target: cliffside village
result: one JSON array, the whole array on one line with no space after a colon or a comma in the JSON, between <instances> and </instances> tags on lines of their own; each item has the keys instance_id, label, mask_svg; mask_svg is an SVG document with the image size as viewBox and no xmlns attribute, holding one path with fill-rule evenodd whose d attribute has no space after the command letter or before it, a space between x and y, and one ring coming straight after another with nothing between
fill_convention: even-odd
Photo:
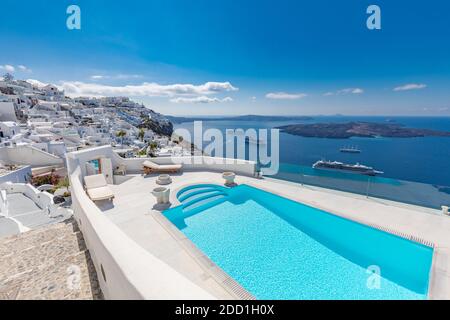
<instances>
[{"instance_id":1,"label":"cliffside village","mask_svg":"<svg viewBox=\"0 0 450 320\"><path fill-rule=\"evenodd\" d=\"M37 177L53 174L63 177L65 173L64 162L66 152L110 144L121 157L143 157L152 156L157 157L190 155L191 151L181 146L176 139L170 139L173 131L172 123L162 115L126 97L106 97L98 98L84 97L70 98L56 86L51 84L46 85L38 84L32 81L16 80L10 74L6 74L0 82L0 183L8 181L17 182L25 182ZM24 172L14 172L22 167L28 167Z\"/></svg>"}]
</instances>

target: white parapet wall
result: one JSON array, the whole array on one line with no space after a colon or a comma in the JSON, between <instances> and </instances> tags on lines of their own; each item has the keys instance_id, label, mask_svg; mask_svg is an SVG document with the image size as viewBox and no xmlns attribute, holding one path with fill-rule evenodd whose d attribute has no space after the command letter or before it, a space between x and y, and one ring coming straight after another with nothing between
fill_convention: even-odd
<instances>
[{"instance_id":1,"label":"white parapet wall","mask_svg":"<svg viewBox=\"0 0 450 320\"><path fill-rule=\"evenodd\" d=\"M10 181L10 182L19 183L24 183L28 182L32 175L31 166L23 166L14 171L10 171L1 176L0 177L0 184Z\"/></svg>"},{"instance_id":2,"label":"white parapet wall","mask_svg":"<svg viewBox=\"0 0 450 320\"><path fill-rule=\"evenodd\" d=\"M91 160L102 158L110 158L115 169L120 165L124 165L128 173L136 173L142 171L142 164L146 159L162 165L167 164L181 163L183 166L183 170L194 171L214 171L218 172L227 171L232 171L238 174L249 176L254 176L257 166L255 162L246 160L236 159L229 159L206 156L163 157L149 158L123 158L116 154L110 146L103 146L94 148L68 153L67 158L75 158L79 161L81 170L83 177L86 173L85 163Z\"/></svg>"},{"instance_id":3,"label":"white parapet wall","mask_svg":"<svg viewBox=\"0 0 450 320\"><path fill-rule=\"evenodd\" d=\"M53 195L47 192L43 192L38 190L30 184L24 183L17 183L7 182L0 185L0 189L4 189L8 193L21 193L25 195L36 203L39 207L43 209L48 207L49 205L53 204Z\"/></svg>"},{"instance_id":4,"label":"white parapet wall","mask_svg":"<svg viewBox=\"0 0 450 320\"><path fill-rule=\"evenodd\" d=\"M71 187L74 215L84 238L94 263L101 288L106 299L215 299L212 295L179 273L171 267L148 252L127 236L124 232L108 219L88 197L83 187L83 164L87 161L103 156L113 157L112 149L103 147L67 154L67 165Z\"/></svg>"},{"instance_id":5,"label":"white parapet wall","mask_svg":"<svg viewBox=\"0 0 450 320\"><path fill-rule=\"evenodd\" d=\"M7 182L0 184L0 191L6 191L7 194L16 193L22 193L33 201L37 206L46 211L49 216L54 216L59 215L58 211L59 207L53 203L53 195L49 193L44 191L40 191L30 184L26 183L20 183Z\"/></svg>"},{"instance_id":6,"label":"white parapet wall","mask_svg":"<svg viewBox=\"0 0 450 320\"><path fill-rule=\"evenodd\" d=\"M41 150L34 147L30 145L25 145L21 146L9 147L4 147L0 148L0 159L3 163L10 164L18 164L29 165L33 167L53 166L54 165L58 166L62 166L64 163L63 159L54 155Z\"/></svg>"}]
</instances>

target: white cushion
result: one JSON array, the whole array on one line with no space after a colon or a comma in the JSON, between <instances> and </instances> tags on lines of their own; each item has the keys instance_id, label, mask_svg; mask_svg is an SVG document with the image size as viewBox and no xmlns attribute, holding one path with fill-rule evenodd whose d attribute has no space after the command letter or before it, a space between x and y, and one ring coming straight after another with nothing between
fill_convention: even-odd
<instances>
[{"instance_id":1,"label":"white cushion","mask_svg":"<svg viewBox=\"0 0 450 320\"><path fill-rule=\"evenodd\" d=\"M147 160L143 162L143 166L158 171L176 171L182 168L182 165L180 164L176 164L160 165L148 160Z\"/></svg>"},{"instance_id":2,"label":"white cushion","mask_svg":"<svg viewBox=\"0 0 450 320\"><path fill-rule=\"evenodd\" d=\"M161 166L151 161L147 160L143 162L143 166L146 167L154 169L157 169Z\"/></svg>"},{"instance_id":3,"label":"white cushion","mask_svg":"<svg viewBox=\"0 0 450 320\"><path fill-rule=\"evenodd\" d=\"M95 201L98 200L102 200L109 199L114 197L114 195L110 188L107 186L103 186L105 187L101 187L90 189L88 189L87 192L90 198Z\"/></svg>"},{"instance_id":4,"label":"white cushion","mask_svg":"<svg viewBox=\"0 0 450 320\"><path fill-rule=\"evenodd\" d=\"M85 184L87 189L97 188L100 187L107 186L107 183L105 178L103 174L97 174L95 175L85 176L84 178Z\"/></svg>"}]
</instances>

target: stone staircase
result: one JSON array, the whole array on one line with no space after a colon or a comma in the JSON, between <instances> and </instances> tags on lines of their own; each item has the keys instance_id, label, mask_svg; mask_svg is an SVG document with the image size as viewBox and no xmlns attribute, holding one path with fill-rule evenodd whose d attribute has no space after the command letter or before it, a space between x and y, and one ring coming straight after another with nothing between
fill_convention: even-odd
<instances>
[{"instance_id":1,"label":"stone staircase","mask_svg":"<svg viewBox=\"0 0 450 320\"><path fill-rule=\"evenodd\" d=\"M0 300L12 299L103 299L94 266L81 234L74 219L70 219L63 222L37 229L21 234L0 239Z\"/></svg>"}]
</instances>

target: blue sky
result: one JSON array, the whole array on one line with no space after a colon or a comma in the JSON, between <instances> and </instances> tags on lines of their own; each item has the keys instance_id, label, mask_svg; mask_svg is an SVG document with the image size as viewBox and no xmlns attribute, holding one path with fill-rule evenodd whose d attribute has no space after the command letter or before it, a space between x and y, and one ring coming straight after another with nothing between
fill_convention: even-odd
<instances>
[{"instance_id":1,"label":"blue sky","mask_svg":"<svg viewBox=\"0 0 450 320\"><path fill-rule=\"evenodd\" d=\"M266 1L165 0L157 1L62 1L43 0L25 1L2 0L2 18L0 22L0 72L13 69L16 77L54 83L63 87L71 94L128 95L165 114L191 115L222 114L252 114L315 115L320 114L387 115L450 115L450 5L448 1L364 0ZM382 29L370 31L366 27L366 9L372 3L381 7ZM81 30L67 30L66 25L66 9L72 3L81 7Z\"/></svg>"}]
</instances>

